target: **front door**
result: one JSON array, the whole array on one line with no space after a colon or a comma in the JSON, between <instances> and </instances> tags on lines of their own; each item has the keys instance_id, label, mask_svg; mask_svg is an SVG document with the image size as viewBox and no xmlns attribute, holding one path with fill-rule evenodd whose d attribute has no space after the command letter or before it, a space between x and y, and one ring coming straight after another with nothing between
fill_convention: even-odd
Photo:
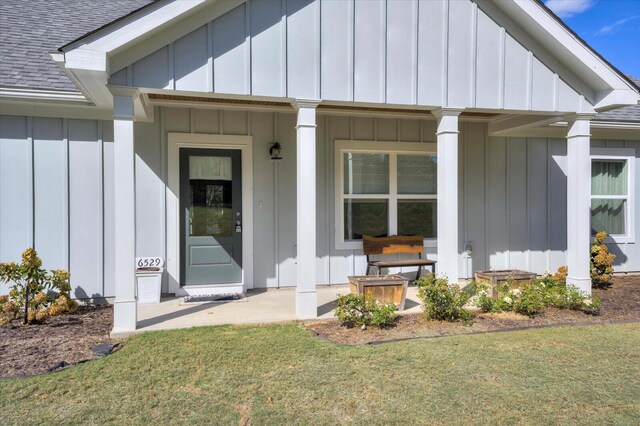
<instances>
[{"instance_id":1,"label":"front door","mask_svg":"<svg viewBox=\"0 0 640 426\"><path fill-rule=\"evenodd\" d=\"M181 285L193 285L235 283L242 283L242 231L241 154L240 150L180 148L180 201L181 241Z\"/></svg>"}]
</instances>

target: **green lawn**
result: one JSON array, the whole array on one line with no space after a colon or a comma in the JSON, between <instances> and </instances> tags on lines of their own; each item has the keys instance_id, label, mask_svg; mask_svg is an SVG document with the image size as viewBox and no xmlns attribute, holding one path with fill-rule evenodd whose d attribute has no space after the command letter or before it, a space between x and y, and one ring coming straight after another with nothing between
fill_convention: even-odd
<instances>
[{"instance_id":1,"label":"green lawn","mask_svg":"<svg viewBox=\"0 0 640 426\"><path fill-rule=\"evenodd\" d=\"M538 424L543 423L638 424L640 417L640 324L630 325L550 328L539 330L427 339L364 347L347 347L321 341L296 324L245 327L213 327L143 334L131 338L122 350L109 357L54 374L22 380L0 381L0 424L102 423L135 424L182 422L229 424L334 424L445 423Z\"/></svg>"}]
</instances>

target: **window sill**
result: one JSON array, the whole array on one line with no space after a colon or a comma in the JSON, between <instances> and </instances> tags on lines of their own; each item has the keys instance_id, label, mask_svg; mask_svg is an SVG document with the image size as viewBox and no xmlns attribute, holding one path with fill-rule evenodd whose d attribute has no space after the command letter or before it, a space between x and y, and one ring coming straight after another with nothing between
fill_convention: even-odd
<instances>
[{"instance_id":1,"label":"window sill","mask_svg":"<svg viewBox=\"0 0 640 426\"><path fill-rule=\"evenodd\" d=\"M608 235L605 241L606 244L610 244L631 243L635 243L635 239L634 236L630 235ZM593 239L596 236L592 236Z\"/></svg>"},{"instance_id":2,"label":"window sill","mask_svg":"<svg viewBox=\"0 0 640 426\"><path fill-rule=\"evenodd\" d=\"M335 250L363 250L363 245L361 241L336 241L335 246ZM424 239L424 248L437 248L437 239L433 238L434 239Z\"/></svg>"}]
</instances>

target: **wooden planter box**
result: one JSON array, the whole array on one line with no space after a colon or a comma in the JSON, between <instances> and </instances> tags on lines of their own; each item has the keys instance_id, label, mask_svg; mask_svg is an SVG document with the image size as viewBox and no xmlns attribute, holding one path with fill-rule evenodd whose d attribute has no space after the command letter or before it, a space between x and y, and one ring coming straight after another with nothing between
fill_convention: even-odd
<instances>
[{"instance_id":1,"label":"wooden planter box","mask_svg":"<svg viewBox=\"0 0 640 426\"><path fill-rule=\"evenodd\" d=\"M380 276L348 276L351 294L363 294L371 296L383 303L393 302L399 310L404 310L407 288L409 280L397 275L382 275Z\"/></svg>"},{"instance_id":2,"label":"wooden planter box","mask_svg":"<svg viewBox=\"0 0 640 426\"><path fill-rule=\"evenodd\" d=\"M498 296L494 288L508 281L511 283L510 287L514 289L519 288L524 284L529 282L536 277L535 273L519 270L494 270L492 271L480 271L475 273L475 280L480 283L487 283L490 287L491 294L494 298Z\"/></svg>"}]
</instances>

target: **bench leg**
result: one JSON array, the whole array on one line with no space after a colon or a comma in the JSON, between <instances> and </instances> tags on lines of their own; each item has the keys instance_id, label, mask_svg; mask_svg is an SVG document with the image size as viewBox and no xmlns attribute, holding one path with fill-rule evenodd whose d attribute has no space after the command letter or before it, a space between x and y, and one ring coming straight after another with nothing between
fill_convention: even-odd
<instances>
[{"instance_id":1,"label":"bench leg","mask_svg":"<svg viewBox=\"0 0 640 426\"><path fill-rule=\"evenodd\" d=\"M421 273L422 267L420 266L419 265L416 276L416 281L420 279L421 275Z\"/></svg>"},{"instance_id":2,"label":"bench leg","mask_svg":"<svg viewBox=\"0 0 640 426\"><path fill-rule=\"evenodd\" d=\"M370 266L371 265L367 264L366 272L365 275L369 275L370 270Z\"/></svg>"}]
</instances>

